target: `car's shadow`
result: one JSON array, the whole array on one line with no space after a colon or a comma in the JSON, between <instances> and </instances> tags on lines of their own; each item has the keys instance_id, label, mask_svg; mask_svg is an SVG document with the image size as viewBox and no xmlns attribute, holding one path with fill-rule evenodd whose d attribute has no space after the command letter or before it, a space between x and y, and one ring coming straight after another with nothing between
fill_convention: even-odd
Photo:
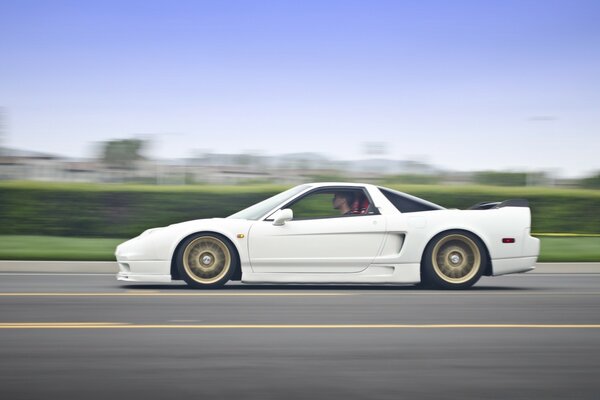
<instances>
[{"instance_id":1,"label":"car's shadow","mask_svg":"<svg viewBox=\"0 0 600 400\"><path fill-rule=\"evenodd\" d=\"M121 285L122 289L145 291L150 290L173 291L201 291L219 293L217 292L244 291L322 291L362 291L366 292L373 291L392 291L419 292L430 291L450 293L478 292L495 291L529 291L537 289L530 287L492 286L487 285L475 286L465 290L439 290L422 287L418 285L356 285L322 284L317 285L311 284L243 284L235 282L219 288L209 289L198 289L192 288L184 283L162 284L131 284Z\"/></svg>"}]
</instances>

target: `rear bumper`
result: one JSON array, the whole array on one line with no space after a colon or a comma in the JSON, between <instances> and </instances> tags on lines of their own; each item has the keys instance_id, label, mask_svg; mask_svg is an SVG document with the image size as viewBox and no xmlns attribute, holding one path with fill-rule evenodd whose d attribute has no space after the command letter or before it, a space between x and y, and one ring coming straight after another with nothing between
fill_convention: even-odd
<instances>
[{"instance_id":1,"label":"rear bumper","mask_svg":"<svg viewBox=\"0 0 600 400\"><path fill-rule=\"evenodd\" d=\"M529 228L527 228L525 232L523 243L520 253L521 257L513 257L492 259L492 275L495 276L514 273L520 273L534 270L540 250L540 240L529 235Z\"/></svg>"},{"instance_id":2,"label":"rear bumper","mask_svg":"<svg viewBox=\"0 0 600 400\"><path fill-rule=\"evenodd\" d=\"M535 269L535 265L537 260L537 255L532 257L524 257L492 260L492 264L493 276L504 275L506 274L526 272Z\"/></svg>"}]
</instances>

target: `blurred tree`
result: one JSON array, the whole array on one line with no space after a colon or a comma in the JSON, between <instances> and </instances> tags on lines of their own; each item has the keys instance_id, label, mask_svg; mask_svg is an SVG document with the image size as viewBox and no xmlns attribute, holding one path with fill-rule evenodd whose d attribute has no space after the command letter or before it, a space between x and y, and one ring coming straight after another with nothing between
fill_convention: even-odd
<instances>
[{"instance_id":1,"label":"blurred tree","mask_svg":"<svg viewBox=\"0 0 600 400\"><path fill-rule=\"evenodd\" d=\"M124 139L122 140L111 140L103 143L102 154L102 160L108 167L119 169L133 169L136 162L145 158L141 155L142 151L146 145L146 141L139 139Z\"/></svg>"},{"instance_id":2,"label":"blurred tree","mask_svg":"<svg viewBox=\"0 0 600 400\"><path fill-rule=\"evenodd\" d=\"M478 184L498 186L527 186L527 173L521 172L508 172L486 171L483 171L474 173L474 181Z\"/></svg>"},{"instance_id":3,"label":"blurred tree","mask_svg":"<svg viewBox=\"0 0 600 400\"><path fill-rule=\"evenodd\" d=\"M399 174L397 175L391 175L383 177L379 180L381 184L387 185L406 184L427 184L431 185L436 184L440 184L442 180L442 177L438 175L411 174Z\"/></svg>"},{"instance_id":4,"label":"blurred tree","mask_svg":"<svg viewBox=\"0 0 600 400\"><path fill-rule=\"evenodd\" d=\"M241 153L243 154L238 154L234 156L234 161L237 165L244 166L251 166L253 163L254 158L251 154L245 153Z\"/></svg>"},{"instance_id":5,"label":"blurred tree","mask_svg":"<svg viewBox=\"0 0 600 400\"><path fill-rule=\"evenodd\" d=\"M596 174L586 178L582 179L581 178L580 184L582 187L592 189L600 189L600 172L599 170Z\"/></svg>"},{"instance_id":6,"label":"blurred tree","mask_svg":"<svg viewBox=\"0 0 600 400\"><path fill-rule=\"evenodd\" d=\"M327 172L322 173L308 174L306 176L310 181L315 182L351 182L355 180L351 178L345 177L334 171L329 172L331 173L325 173Z\"/></svg>"}]
</instances>

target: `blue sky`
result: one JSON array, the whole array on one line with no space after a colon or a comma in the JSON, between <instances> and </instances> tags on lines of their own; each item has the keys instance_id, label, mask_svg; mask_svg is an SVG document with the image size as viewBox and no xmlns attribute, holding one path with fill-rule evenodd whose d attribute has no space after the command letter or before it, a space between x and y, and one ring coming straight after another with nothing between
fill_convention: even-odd
<instances>
[{"instance_id":1,"label":"blue sky","mask_svg":"<svg viewBox=\"0 0 600 400\"><path fill-rule=\"evenodd\" d=\"M116 138L142 137L152 140L150 155L157 157L184 157L208 150L216 152L252 151L267 154L313 151L344 159L371 157L364 153L364 142L385 142L387 158L415 159L458 170L501 169L550 170L567 177L600 170L600 1L85 1L4 1L0 2L0 104L7 117L3 145L75 156L92 156L95 143Z\"/></svg>"}]
</instances>

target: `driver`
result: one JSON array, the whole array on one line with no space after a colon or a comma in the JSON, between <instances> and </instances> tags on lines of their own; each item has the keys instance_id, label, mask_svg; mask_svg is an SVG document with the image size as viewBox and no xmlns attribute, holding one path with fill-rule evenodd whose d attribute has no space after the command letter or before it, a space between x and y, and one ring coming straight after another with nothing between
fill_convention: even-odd
<instances>
[{"instance_id":1,"label":"driver","mask_svg":"<svg viewBox=\"0 0 600 400\"><path fill-rule=\"evenodd\" d=\"M341 215L350 215L352 212L351 206L354 201L354 195L352 192L344 191L335 192L332 200L334 209L339 210Z\"/></svg>"}]
</instances>

